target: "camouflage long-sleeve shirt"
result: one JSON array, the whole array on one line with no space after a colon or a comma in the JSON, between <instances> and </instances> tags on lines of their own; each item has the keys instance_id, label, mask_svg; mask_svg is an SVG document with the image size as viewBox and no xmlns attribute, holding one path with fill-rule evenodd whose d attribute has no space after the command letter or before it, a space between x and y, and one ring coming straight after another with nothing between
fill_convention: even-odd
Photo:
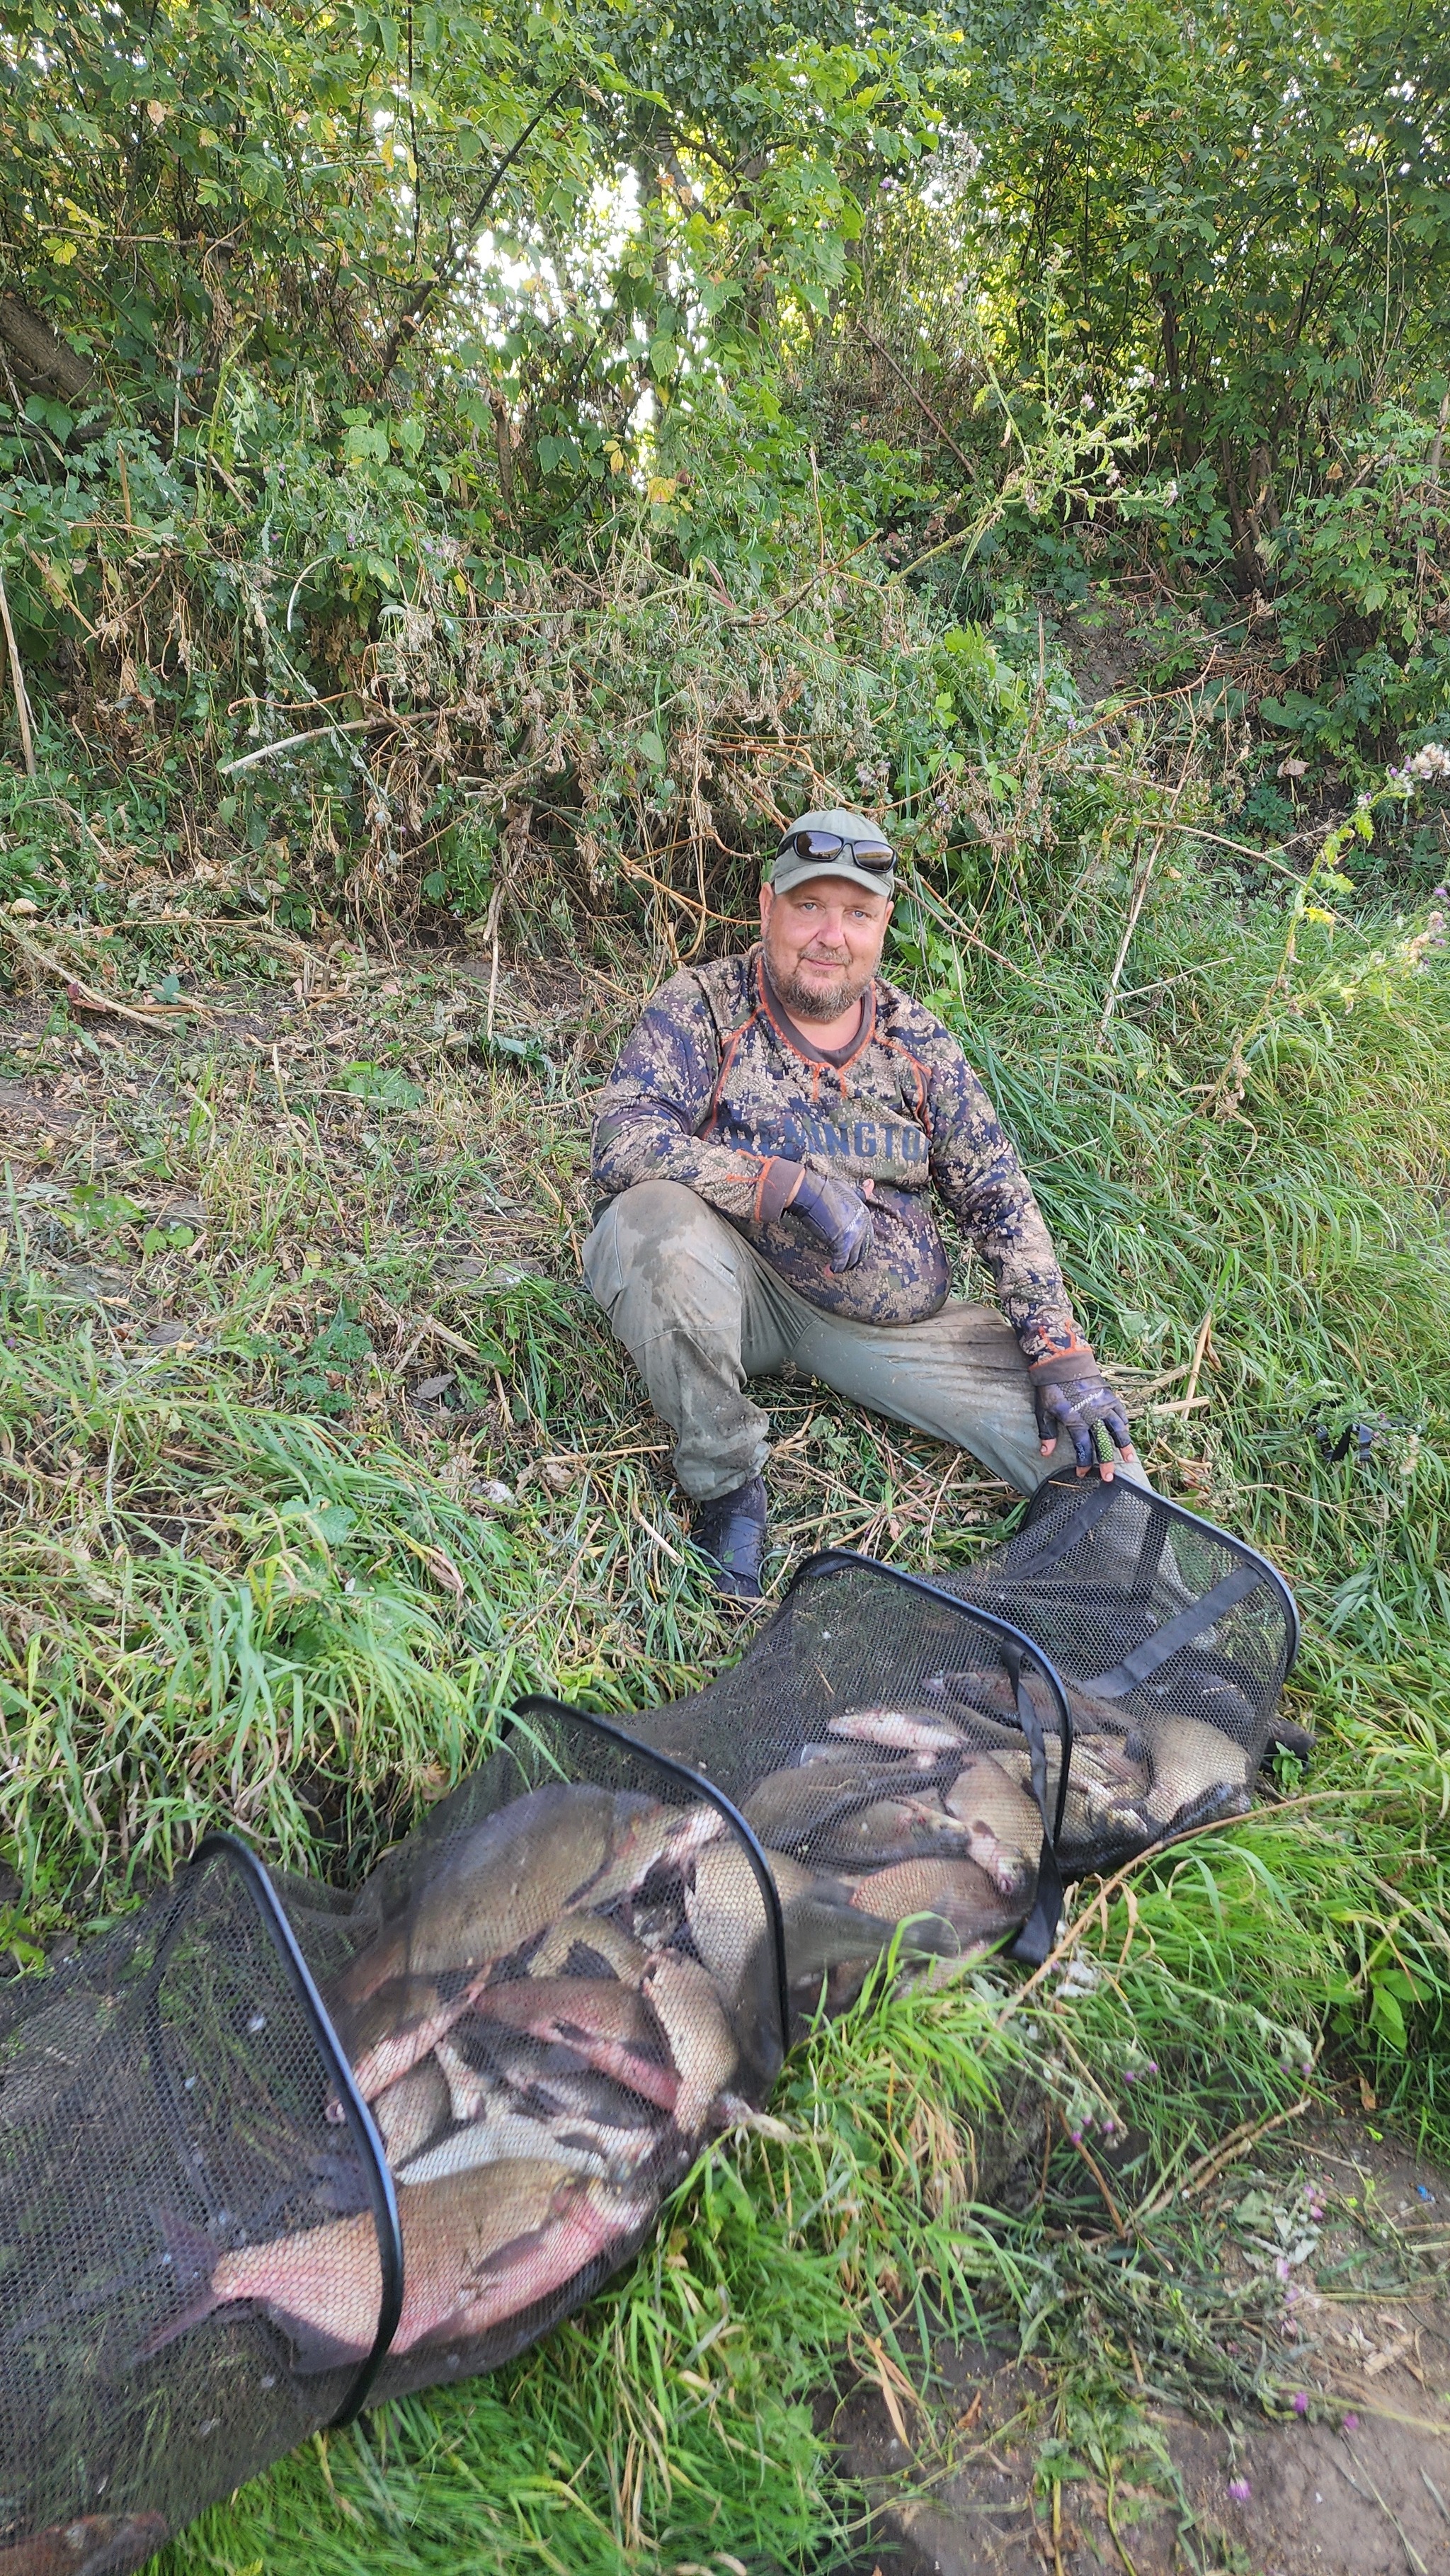
<instances>
[{"instance_id":1,"label":"camouflage long-sleeve shirt","mask_svg":"<svg viewBox=\"0 0 1450 2576\"><path fill-rule=\"evenodd\" d=\"M1029 1360L1074 1328L1071 1309L1048 1231L1016 1153L958 1044L929 1013L879 977L867 991L860 1032L843 1062L814 1049L786 1017L764 976L759 948L676 975L650 1002L601 1094L593 1132L593 1175L610 1196L651 1178L682 1181L739 1228L788 1283L816 1306L882 1325L922 1319L939 1311L951 1277L932 1198L938 1192L991 1272L1001 1304ZM871 1190L875 1244L855 1268L833 1275L823 1247L783 1205L801 1164Z\"/></svg>"}]
</instances>

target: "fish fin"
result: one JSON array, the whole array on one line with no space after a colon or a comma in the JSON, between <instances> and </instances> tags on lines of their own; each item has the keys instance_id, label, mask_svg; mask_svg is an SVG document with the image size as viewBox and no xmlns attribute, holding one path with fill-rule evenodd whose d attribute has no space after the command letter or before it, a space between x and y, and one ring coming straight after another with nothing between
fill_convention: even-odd
<instances>
[{"instance_id":1,"label":"fish fin","mask_svg":"<svg viewBox=\"0 0 1450 2576\"><path fill-rule=\"evenodd\" d=\"M715 2130L738 2129L745 2130L777 2142L790 2143L800 2134L787 2123L758 2109L736 2093L726 2090L716 2095L706 2116L706 2125Z\"/></svg>"},{"instance_id":2,"label":"fish fin","mask_svg":"<svg viewBox=\"0 0 1450 2576\"><path fill-rule=\"evenodd\" d=\"M175 2212L161 2211L158 2215L175 2286L188 2290L199 2280L201 2284L177 2313L151 2332L135 2353L135 2363L150 2359L185 2332L200 2323L222 2304L215 2290L213 2276L222 2250L204 2232Z\"/></svg>"}]
</instances>

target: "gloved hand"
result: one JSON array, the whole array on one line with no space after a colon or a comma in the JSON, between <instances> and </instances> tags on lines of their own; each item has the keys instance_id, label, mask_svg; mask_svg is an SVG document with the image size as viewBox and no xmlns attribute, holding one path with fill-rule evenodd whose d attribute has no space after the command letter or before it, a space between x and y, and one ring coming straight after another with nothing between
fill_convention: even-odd
<instances>
[{"instance_id":1,"label":"gloved hand","mask_svg":"<svg viewBox=\"0 0 1450 2576\"><path fill-rule=\"evenodd\" d=\"M1102 1425L1117 1450L1128 1460L1135 1456L1123 1401L1105 1381L1088 1342L1074 1332L1028 1367L1043 1454L1050 1455L1063 1432L1072 1440L1078 1477L1085 1477L1096 1462L1105 1480L1111 1480L1115 1469L1110 1457L1097 1460L1095 1434Z\"/></svg>"},{"instance_id":2,"label":"gloved hand","mask_svg":"<svg viewBox=\"0 0 1450 2576\"><path fill-rule=\"evenodd\" d=\"M871 1248L874 1232L871 1211L863 1196L852 1185L802 1167L800 1178L785 1205L790 1213L798 1218L828 1251L830 1270L840 1273L855 1266Z\"/></svg>"}]
</instances>

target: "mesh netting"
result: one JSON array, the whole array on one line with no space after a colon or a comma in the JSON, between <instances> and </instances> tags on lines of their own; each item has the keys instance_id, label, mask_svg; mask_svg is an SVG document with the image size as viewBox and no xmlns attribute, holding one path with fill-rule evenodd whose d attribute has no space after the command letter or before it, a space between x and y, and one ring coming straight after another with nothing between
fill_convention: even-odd
<instances>
[{"instance_id":1,"label":"mesh netting","mask_svg":"<svg viewBox=\"0 0 1450 2576\"><path fill-rule=\"evenodd\" d=\"M1137 1484L1071 1479L1039 1488L1017 1533L965 1572L925 1581L839 1550L809 1560L740 1664L699 1693L632 1722L635 1734L723 1785L759 1834L780 1877L789 1982L797 2009L820 1999L809 1939L792 1940L798 1868L833 1873L855 1906L920 1914L913 1938L990 1942L1017 1934L1018 1955L1040 1958L1054 1926L1062 1879L1115 1866L1151 1844L1245 1809L1299 1634L1294 1602L1282 1578L1256 1551Z\"/></svg>"},{"instance_id":2,"label":"mesh netting","mask_svg":"<svg viewBox=\"0 0 1450 2576\"><path fill-rule=\"evenodd\" d=\"M572 2310L634 2251L708 2130L765 2098L783 2054L777 1904L763 1861L716 1793L597 1722L536 1702L514 1722L507 1745L384 1861L352 1904L267 1876L240 1844L215 1836L177 1886L55 1979L16 1981L0 2035L0 2543L49 2576L122 2576L200 2510L316 2429L374 2399L498 2365Z\"/></svg>"},{"instance_id":3,"label":"mesh netting","mask_svg":"<svg viewBox=\"0 0 1450 2576\"><path fill-rule=\"evenodd\" d=\"M1180 1507L1121 1479L1085 1486L1072 1479L1041 1486L1016 1534L964 1575L943 1578L943 1589L1033 1633L1064 1683L1074 1739L1057 1854L1066 1877L1109 1867L1151 1843L1245 1810L1300 1637L1297 1610L1286 1582L1258 1552Z\"/></svg>"},{"instance_id":4,"label":"mesh netting","mask_svg":"<svg viewBox=\"0 0 1450 2576\"><path fill-rule=\"evenodd\" d=\"M112 2576L145 2560L173 2529L334 2414L357 2367L353 2336L372 2341L378 2322L378 2244L356 2128L328 2124L318 2033L246 1868L217 1850L60 1977L11 1991L0 2057L0 2562ZM261 2300L193 2333L170 2334L242 2246L279 2250L271 2290L279 2301L339 2224L370 2245L372 2276L355 2259L313 2305L307 2371Z\"/></svg>"},{"instance_id":5,"label":"mesh netting","mask_svg":"<svg viewBox=\"0 0 1450 2576\"><path fill-rule=\"evenodd\" d=\"M502 1749L384 1861L354 1899L268 1876L240 1844L216 1835L172 1890L50 1978L14 1980L0 2009L0 2559L28 2576L123 2576L200 2510L310 2433L374 2400L498 2365L570 2312L634 2252L705 2136L765 2100L793 2028L849 2002L881 1955L968 1957L1006 1941L1039 1958L1052 1938L1062 1879L1245 1804L1296 1638L1292 1600L1261 1558L1173 1506L1118 1483L1044 1487L1017 1535L966 1574L928 1583L840 1552L812 1559L740 1663L703 1691L619 1728L541 1699L521 1704Z\"/></svg>"}]
</instances>

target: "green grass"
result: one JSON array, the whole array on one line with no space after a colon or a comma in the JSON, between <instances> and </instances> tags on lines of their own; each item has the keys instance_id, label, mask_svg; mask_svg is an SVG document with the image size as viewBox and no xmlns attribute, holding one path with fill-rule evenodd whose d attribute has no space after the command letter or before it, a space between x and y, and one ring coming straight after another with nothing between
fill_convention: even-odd
<instances>
[{"instance_id":1,"label":"green grass","mask_svg":"<svg viewBox=\"0 0 1450 2576\"><path fill-rule=\"evenodd\" d=\"M1290 2365L1272 2289L1224 2286L1225 2221L1180 2190L1219 2141L1290 2111L1333 2061L1361 2070L1402 2130L1444 2154L1450 2139L1450 1632L1446 1611L1450 974L1389 919L1301 928L1285 977L1283 904L1201 873L1183 851L1139 921L1115 1012L1101 1019L1124 913L1120 886L1062 923L1063 865L1024 867L975 925L994 949L1042 958L1026 979L935 925L916 925L905 967L963 1031L1038 1174L1081 1305L1137 1401L1148 1466L1168 1491L1269 1546L1301 1589L1310 1622L1292 1712L1319 1728L1316 1760L1251 1817L1079 1898L1070 1968L1027 1990L1014 1970L873 1996L790 2060L774 2108L782 2126L712 2150L630 2275L532 2355L490 2380L382 2410L364 2429L305 2448L174 2546L171 2573L320 2570L810 2568L867 2542L866 2496L832 2471L830 2388L850 2378L918 2380L931 2425L930 2335L977 2317L1025 2335L1044 2367L1043 2440L1142 2446L1137 2380L1208 2406L1278 2403ZM738 1648L740 1629L690 1572L660 1436L578 1284L588 1097L630 1001L602 984L529 994L505 974L499 1026L574 1067L561 1082L447 1043L479 1015L478 987L435 960L383 970L352 959L329 1006L301 1016L284 978L227 988L204 1026L106 1044L58 1012L14 1040L7 1078L72 1076L71 1109L107 1117L14 1162L4 1223L0 1491L5 1496L0 1823L17 1884L3 1936L18 1944L113 1915L216 1821L238 1822L274 1860L352 1878L485 1750L496 1711L532 1687L619 1711L678 1693ZM774 1389L777 1575L828 1537L910 1563L955 1561L991 1542L1008 1497L916 1437L861 1421L816 1391ZM1034 2171L1004 2206L1000 2133L1017 2103ZM1313 1432L1372 1422L1369 1464L1328 1464ZM200 1197L206 1225L171 1241L165 1206ZM397 1076L366 1100L336 1076L358 1062ZM403 1399L425 1370L454 1382L425 1410ZM1196 1404L1177 1413L1208 1316Z\"/></svg>"}]
</instances>

